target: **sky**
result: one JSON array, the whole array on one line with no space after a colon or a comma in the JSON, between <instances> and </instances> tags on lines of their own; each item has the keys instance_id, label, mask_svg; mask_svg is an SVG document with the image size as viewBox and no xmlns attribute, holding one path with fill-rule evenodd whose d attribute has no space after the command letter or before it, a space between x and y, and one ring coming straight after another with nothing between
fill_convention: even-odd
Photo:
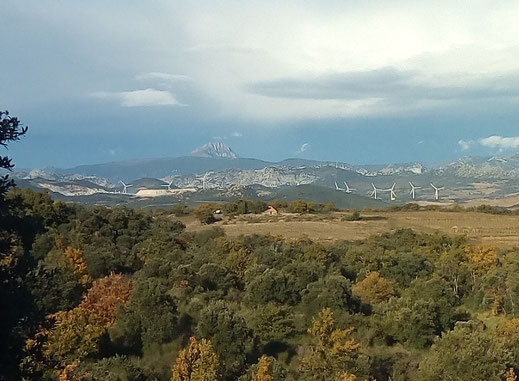
<instances>
[{"instance_id":1,"label":"sky","mask_svg":"<svg viewBox=\"0 0 519 381\"><path fill-rule=\"evenodd\" d=\"M230 146L238 155L276 161L293 157L363 164L409 162L440 162L471 155L509 155L519 152L519 2L470 0L444 1L341 1L337 0L233 1L174 1L94 0L88 1L4 0L0 28L0 109L9 111L30 127L22 141L11 144L7 153L20 168L68 167L85 164L141 158L181 156L210 141L220 141Z\"/></svg>"}]
</instances>

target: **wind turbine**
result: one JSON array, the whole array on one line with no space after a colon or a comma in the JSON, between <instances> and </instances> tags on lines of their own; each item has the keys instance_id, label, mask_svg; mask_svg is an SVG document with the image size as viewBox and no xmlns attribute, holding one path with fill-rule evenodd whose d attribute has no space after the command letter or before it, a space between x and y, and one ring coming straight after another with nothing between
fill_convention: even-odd
<instances>
[{"instance_id":1,"label":"wind turbine","mask_svg":"<svg viewBox=\"0 0 519 381\"><path fill-rule=\"evenodd\" d=\"M346 182L344 182L345 186L345 192L348 193L354 193L352 192L356 190L357 189L350 188Z\"/></svg>"},{"instance_id":2,"label":"wind turbine","mask_svg":"<svg viewBox=\"0 0 519 381\"><path fill-rule=\"evenodd\" d=\"M335 182L335 187L337 191L342 191L345 189L341 189L338 185L336 181Z\"/></svg>"},{"instance_id":3,"label":"wind turbine","mask_svg":"<svg viewBox=\"0 0 519 381\"><path fill-rule=\"evenodd\" d=\"M415 192L417 189L421 189L421 187L417 186L416 186L410 182L409 183L411 187L410 193L409 193L412 197L413 201L415 198Z\"/></svg>"},{"instance_id":4,"label":"wind turbine","mask_svg":"<svg viewBox=\"0 0 519 381\"><path fill-rule=\"evenodd\" d=\"M394 183L391 188L390 188L385 191L389 191L390 193L390 199L391 201L395 201L396 200L396 196L395 189L396 183Z\"/></svg>"},{"instance_id":5,"label":"wind turbine","mask_svg":"<svg viewBox=\"0 0 519 381\"><path fill-rule=\"evenodd\" d=\"M130 184L126 184L122 181L119 182L123 185L123 192L121 193L126 194L127 194L127 188L133 186Z\"/></svg>"},{"instance_id":6,"label":"wind turbine","mask_svg":"<svg viewBox=\"0 0 519 381\"><path fill-rule=\"evenodd\" d=\"M174 180L171 180L169 183L161 185L164 187L167 187L168 192L170 189L171 191L171 187L172 185Z\"/></svg>"},{"instance_id":7,"label":"wind turbine","mask_svg":"<svg viewBox=\"0 0 519 381\"><path fill-rule=\"evenodd\" d=\"M443 187L438 187L434 186L431 182L431 186L435 191L435 200L439 201L438 200L440 199L439 192L441 190L446 189Z\"/></svg>"},{"instance_id":8,"label":"wind turbine","mask_svg":"<svg viewBox=\"0 0 519 381\"><path fill-rule=\"evenodd\" d=\"M370 193L370 197L374 197L372 198L377 199L377 191L378 191L374 184L372 183L371 183L373 190L371 194Z\"/></svg>"}]
</instances>

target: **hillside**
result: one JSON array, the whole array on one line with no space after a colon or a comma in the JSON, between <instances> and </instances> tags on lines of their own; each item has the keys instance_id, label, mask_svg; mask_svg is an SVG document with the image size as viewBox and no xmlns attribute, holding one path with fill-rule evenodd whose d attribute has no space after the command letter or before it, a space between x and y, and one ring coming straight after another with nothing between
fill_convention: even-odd
<instances>
[{"instance_id":1,"label":"hillside","mask_svg":"<svg viewBox=\"0 0 519 381\"><path fill-rule=\"evenodd\" d=\"M350 194L325 187L309 184L292 187L283 187L276 190L270 198L271 199L279 199L288 201L303 200L311 201L319 203L326 203L333 202L338 208L351 208L360 209L366 207L380 207L387 206L387 203L380 200L376 200L367 197L354 194Z\"/></svg>"}]
</instances>

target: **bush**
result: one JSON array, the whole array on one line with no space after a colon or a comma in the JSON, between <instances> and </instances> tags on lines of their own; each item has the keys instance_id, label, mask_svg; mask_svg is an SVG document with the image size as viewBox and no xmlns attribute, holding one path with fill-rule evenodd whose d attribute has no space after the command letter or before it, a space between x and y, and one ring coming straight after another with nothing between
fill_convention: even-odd
<instances>
[{"instance_id":1,"label":"bush","mask_svg":"<svg viewBox=\"0 0 519 381\"><path fill-rule=\"evenodd\" d=\"M214 215L215 210L212 204L202 204L195 211L195 215L196 217L201 223L206 224L211 224L216 222L217 220Z\"/></svg>"},{"instance_id":2,"label":"bush","mask_svg":"<svg viewBox=\"0 0 519 381\"><path fill-rule=\"evenodd\" d=\"M340 220L345 221L359 221L362 219L359 212L356 210L350 215L345 216Z\"/></svg>"}]
</instances>

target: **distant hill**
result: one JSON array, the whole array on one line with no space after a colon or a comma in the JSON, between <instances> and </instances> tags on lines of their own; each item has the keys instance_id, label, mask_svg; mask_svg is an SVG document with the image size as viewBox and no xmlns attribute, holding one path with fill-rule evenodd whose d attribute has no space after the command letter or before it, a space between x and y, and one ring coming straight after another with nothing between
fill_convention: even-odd
<instances>
[{"instance_id":1,"label":"distant hill","mask_svg":"<svg viewBox=\"0 0 519 381\"><path fill-rule=\"evenodd\" d=\"M388 204L382 201L355 194L351 194L325 187L311 184L297 186L278 188L269 199L279 199L289 201L302 200L311 201L319 203L324 203L333 202L338 208L351 208L360 209L366 207L381 207L388 206Z\"/></svg>"},{"instance_id":2,"label":"distant hill","mask_svg":"<svg viewBox=\"0 0 519 381\"><path fill-rule=\"evenodd\" d=\"M232 159L186 156L181 157L134 160L89 165L83 165L59 171L64 174L70 174L93 175L109 179L112 183L116 183L121 180L126 182L133 179L146 178L163 178L168 176L204 173L211 171L221 171L229 169L260 169L272 165L273 163L257 159L240 158Z\"/></svg>"},{"instance_id":3,"label":"distant hill","mask_svg":"<svg viewBox=\"0 0 519 381\"><path fill-rule=\"evenodd\" d=\"M139 189L141 188L148 189L165 189L166 182L163 181L158 179L152 178L143 178L134 180L131 181L132 187L132 191L135 192ZM171 186L171 188L176 188L173 186Z\"/></svg>"}]
</instances>

